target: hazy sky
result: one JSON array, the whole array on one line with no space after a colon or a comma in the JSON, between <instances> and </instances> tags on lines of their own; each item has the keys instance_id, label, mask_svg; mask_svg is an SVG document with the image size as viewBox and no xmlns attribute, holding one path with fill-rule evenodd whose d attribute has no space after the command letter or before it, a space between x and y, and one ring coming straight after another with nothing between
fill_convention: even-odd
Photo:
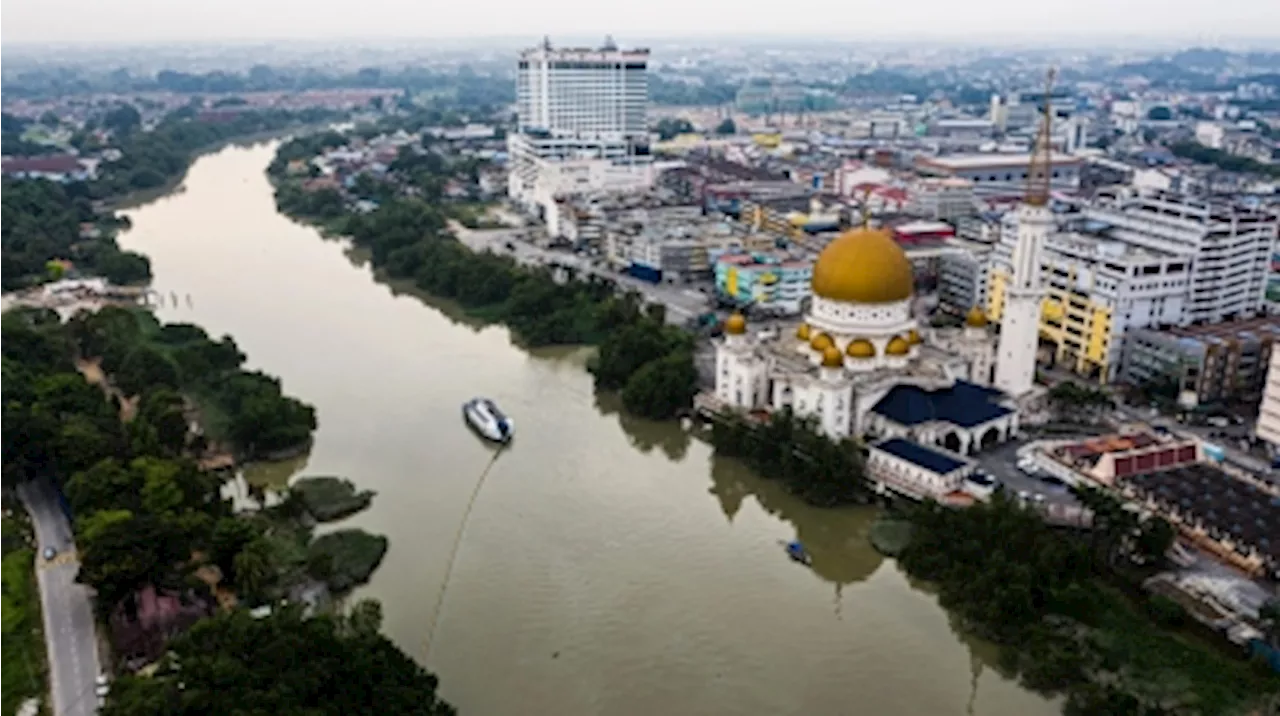
<instances>
[{"instance_id":1,"label":"hazy sky","mask_svg":"<svg viewBox=\"0 0 1280 716\"><path fill-rule=\"evenodd\" d=\"M1 0L0 5L0 36L4 42L130 43L205 40L476 36L611 33L623 40L635 36L813 33L853 38L862 36L895 38L989 36L1050 35L1096 36L1136 35L1154 39L1185 38L1190 41L1211 42L1225 38L1280 37L1280 0L1070 0L1057 2L1001 0L842 0L644 0L624 2L613 0L135 0Z\"/></svg>"}]
</instances>

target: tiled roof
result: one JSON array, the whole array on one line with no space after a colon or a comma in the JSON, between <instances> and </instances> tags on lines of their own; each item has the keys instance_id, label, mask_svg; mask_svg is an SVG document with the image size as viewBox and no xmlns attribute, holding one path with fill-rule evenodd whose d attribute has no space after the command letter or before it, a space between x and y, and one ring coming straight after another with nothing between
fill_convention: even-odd
<instances>
[{"instance_id":1,"label":"tiled roof","mask_svg":"<svg viewBox=\"0 0 1280 716\"><path fill-rule=\"evenodd\" d=\"M874 445L875 448L882 450L932 472L943 475L947 474L964 466L963 462L942 452L922 446L914 442L901 438L891 438Z\"/></svg>"},{"instance_id":2,"label":"tiled roof","mask_svg":"<svg viewBox=\"0 0 1280 716\"><path fill-rule=\"evenodd\" d=\"M934 391L928 391L915 386L905 385L895 386L872 408L874 412L899 424L909 426L936 420L946 422L964 428L974 427L1009 414L1012 410L997 403L1001 393L997 390L958 380L952 387Z\"/></svg>"}]
</instances>

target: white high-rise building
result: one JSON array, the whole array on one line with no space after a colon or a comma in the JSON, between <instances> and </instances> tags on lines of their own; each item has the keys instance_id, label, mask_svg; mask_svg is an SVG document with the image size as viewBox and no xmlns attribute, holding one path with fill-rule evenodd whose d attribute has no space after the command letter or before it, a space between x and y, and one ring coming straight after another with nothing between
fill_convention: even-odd
<instances>
[{"instance_id":1,"label":"white high-rise building","mask_svg":"<svg viewBox=\"0 0 1280 716\"><path fill-rule=\"evenodd\" d=\"M521 52L518 62L517 85L518 128L508 136L509 163L508 195L519 204L549 220L548 230L555 234L556 200L582 193L632 191L653 185L652 163L647 151L647 49L619 50L610 39L601 48L555 48L546 39L541 45Z\"/></svg>"},{"instance_id":2,"label":"white high-rise building","mask_svg":"<svg viewBox=\"0 0 1280 716\"><path fill-rule=\"evenodd\" d=\"M1253 208L1226 201L1159 191L1142 192L1123 188L1099 192L1085 210L1087 216L1111 226L1110 235L1119 240L1155 251L1185 257L1190 266L1186 297L1180 323L1215 322L1258 315L1263 311L1272 250L1276 243L1280 220L1265 209Z\"/></svg>"},{"instance_id":3,"label":"white high-rise building","mask_svg":"<svg viewBox=\"0 0 1280 716\"><path fill-rule=\"evenodd\" d=\"M609 40L600 48L553 48L548 39L540 45L521 52L518 63L517 84L518 132L545 132L555 135L582 138L643 140L647 136L646 113L648 98L647 67L649 53L647 49L620 50Z\"/></svg>"}]
</instances>

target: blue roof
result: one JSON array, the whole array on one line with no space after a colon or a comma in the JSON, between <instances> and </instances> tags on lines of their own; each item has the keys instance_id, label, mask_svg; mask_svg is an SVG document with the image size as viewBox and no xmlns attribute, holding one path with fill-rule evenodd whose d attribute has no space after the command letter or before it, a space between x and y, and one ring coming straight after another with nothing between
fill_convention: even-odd
<instances>
[{"instance_id":1,"label":"blue roof","mask_svg":"<svg viewBox=\"0 0 1280 716\"><path fill-rule=\"evenodd\" d=\"M895 386L872 408L874 412L901 425L910 426L934 420L950 423L959 427L970 428L1007 415L1014 411L995 402L1003 395L1000 391L964 381L957 381L952 387L934 391L928 391L916 386L906 385Z\"/></svg>"},{"instance_id":2,"label":"blue roof","mask_svg":"<svg viewBox=\"0 0 1280 716\"><path fill-rule=\"evenodd\" d=\"M964 466L963 462L946 454L923 446L903 438L891 438L875 445L875 447L935 473L944 475Z\"/></svg>"}]
</instances>

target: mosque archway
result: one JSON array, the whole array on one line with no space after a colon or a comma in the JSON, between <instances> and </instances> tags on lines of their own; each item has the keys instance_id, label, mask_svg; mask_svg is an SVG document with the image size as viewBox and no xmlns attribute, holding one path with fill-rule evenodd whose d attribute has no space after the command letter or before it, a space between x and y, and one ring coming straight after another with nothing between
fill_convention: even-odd
<instances>
[{"instance_id":1,"label":"mosque archway","mask_svg":"<svg viewBox=\"0 0 1280 716\"><path fill-rule=\"evenodd\" d=\"M961 438L957 432L950 432L945 435L942 443L943 447L954 452L963 453L963 443Z\"/></svg>"},{"instance_id":2,"label":"mosque archway","mask_svg":"<svg viewBox=\"0 0 1280 716\"><path fill-rule=\"evenodd\" d=\"M999 428L995 426L991 426L984 431L980 439L980 449L985 450L993 448L1000 442L1001 432Z\"/></svg>"}]
</instances>

